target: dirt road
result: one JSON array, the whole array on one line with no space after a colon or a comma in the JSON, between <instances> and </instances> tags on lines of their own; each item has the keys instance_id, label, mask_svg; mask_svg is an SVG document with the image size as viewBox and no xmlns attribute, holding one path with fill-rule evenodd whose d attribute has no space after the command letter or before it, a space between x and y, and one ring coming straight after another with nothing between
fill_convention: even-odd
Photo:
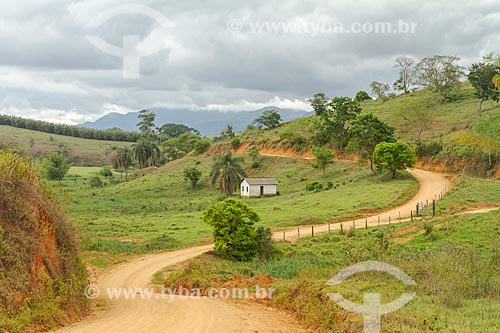
<instances>
[{"instance_id":1,"label":"dirt road","mask_svg":"<svg viewBox=\"0 0 500 333\"><path fill-rule=\"evenodd\" d=\"M158 292L145 299L146 295L135 294L134 299L113 299L108 310L56 332L92 333L96 332L117 333L132 332L136 333L141 332L153 333L158 332L178 333L213 332L221 333L238 332L307 332L288 315L274 309L255 303L231 302L209 298L196 299L184 297L162 298ZM212 245L208 245L147 256L119 265L100 278L98 285L102 299L109 299L106 288L148 288L153 274L165 267L175 264L200 255L212 249Z\"/></svg>"},{"instance_id":2,"label":"dirt road","mask_svg":"<svg viewBox=\"0 0 500 333\"><path fill-rule=\"evenodd\" d=\"M89 317L80 323L63 329L57 332L89 333L94 332L118 333L131 332L165 332L174 333L215 332L219 333L242 332L306 332L288 314L257 304L224 301L217 299L196 299L176 297L171 301L163 299L157 293L144 300L139 294L133 299L111 299L108 311ZM167 266L174 265L210 250L213 246L209 245L146 256L117 266L101 277L98 283L102 298L109 299L105 288L147 288L153 274ZM388 223L388 218L397 219L401 211L402 217L409 216L410 210L415 209L416 202L424 202L439 195L451 185L442 175L421 170L412 170L411 172L420 183L420 188L416 196L405 204L380 215L383 223ZM378 225L378 217L369 217L369 225ZM315 232L327 232L327 226L317 226ZM282 238L282 232L277 232L274 237ZM334 224L331 229L338 229L340 225ZM364 225L364 219L360 224ZM303 235L307 235L305 229Z\"/></svg>"},{"instance_id":3,"label":"dirt road","mask_svg":"<svg viewBox=\"0 0 500 333\"><path fill-rule=\"evenodd\" d=\"M389 224L389 217L392 223L410 218L412 209L415 212L417 203L423 203L432 202L433 199L438 199L440 195L445 193L451 188L451 183L441 174L418 169L408 170L419 182L419 189L414 197L401 206L394 208L382 213L366 217L369 226L374 226L378 225L380 219L380 225ZM285 228L285 239L292 240L296 239L298 234L297 227ZM311 226L300 226L300 237L311 236L312 232ZM328 224L320 224L314 226L314 232L315 234L328 232ZM356 228L361 228L365 227L366 220L363 218L355 221ZM340 230L341 226L340 223L332 223L329 231ZM283 231L274 233L273 238L279 240L283 240ZM345 231L353 227L352 221L342 223Z\"/></svg>"}]
</instances>

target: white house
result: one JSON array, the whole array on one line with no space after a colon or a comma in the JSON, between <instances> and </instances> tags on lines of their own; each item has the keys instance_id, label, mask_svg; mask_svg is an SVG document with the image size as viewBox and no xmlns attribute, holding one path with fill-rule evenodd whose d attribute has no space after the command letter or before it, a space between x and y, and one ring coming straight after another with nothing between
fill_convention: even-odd
<instances>
[{"instance_id":1,"label":"white house","mask_svg":"<svg viewBox=\"0 0 500 333\"><path fill-rule=\"evenodd\" d=\"M241 184L241 197L246 198L254 197L273 196L277 194L277 181L273 178L244 178Z\"/></svg>"}]
</instances>

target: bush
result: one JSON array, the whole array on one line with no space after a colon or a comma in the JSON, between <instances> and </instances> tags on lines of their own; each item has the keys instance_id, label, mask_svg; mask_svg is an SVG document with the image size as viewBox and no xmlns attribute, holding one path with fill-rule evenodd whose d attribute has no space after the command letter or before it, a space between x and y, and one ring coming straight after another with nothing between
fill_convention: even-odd
<instances>
[{"instance_id":1,"label":"bush","mask_svg":"<svg viewBox=\"0 0 500 333\"><path fill-rule=\"evenodd\" d=\"M333 188L333 184L330 180L328 183L327 181L326 190L329 190Z\"/></svg>"},{"instance_id":2,"label":"bush","mask_svg":"<svg viewBox=\"0 0 500 333\"><path fill-rule=\"evenodd\" d=\"M103 187L104 183L102 181L100 177L96 176L94 177L92 177L89 181L89 183L92 188L99 187Z\"/></svg>"},{"instance_id":3,"label":"bush","mask_svg":"<svg viewBox=\"0 0 500 333\"><path fill-rule=\"evenodd\" d=\"M230 144L233 149L235 149L239 147L241 143L241 140L238 138L236 137L231 140Z\"/></svg>"},{"instance_id":4,"label":"bush","mask_svg":"<svg viewBox=\"0 0 500 333\"><path fill-rule=\"evenodd\" d=\"M51 180L62 180L71 167L66 158L62 155L58 153L52 153L47 156L47 158L43 159L41 163L42 173L46 179Z\"/></svg>"},{"instance_id":5,"label":"bush","mask_svg":"<svg viewBox=\"0 0 500 333\"><path fill-rule=\"evenodd\" d=\"M311 182L306 185L306 190L312 192L312 191L316 192L320 192L323 188L323 184L316 182Z\"/></svg>"},{"instance_id":6,"label":"bush","mask_svg":"<svg viewBox=\"0 0 500 333\"><path fill-rule=\"evenodd\" d=\"M272 234L270 228L266 228L260 227L257 230L258 254L261 259L268 260L271 258L275 250L273 245Z\"/></svg>"},{"instance_id":7,"label":"bush","mask_svg":"<svg viewBox=\"0 0 500 333\"><path fill-rule=\"evenodd\" d=\"M207 209L203 214L203 218L204 222L213 227L213 235L215 248L215 252L220 255L236 259L242 261L248 261L257 255L259 251L259 236L253 225L261 219L254 210L247 206L244 202L231 199L226 199L221 203L213 206Z\"/></svg>"},{"instance_id":8,"label":"bush","mask_svg":"<svg viewBox=\"0 0 500 333\"><path fill-rule=\"evenodd\" d=\"M201 154L206 152L210 146L210 142L208 140L204 139L199 141L195 143L195 149L194 149L197 154Z\"/></svg>"},{"instance_id":9,"label":"bush","mask_svg":"<svg viewBox=\"0 0 500 333\"><path fill-rule=\"evenodd\" d=\"M104 177L108 178L113 177L113 172L111 168L109 167L104 167L100 170L99 174Z\"/></svg>"},{"instance_id":10,"label":"bush","mask_svg":"<svg viewBox=\"0 0 500 333\"><path fill-rule=\"evenodd\" d=\"M259 168L260 167L260 163L256 161L254 162L253 162L251 167L255 169L255 168Z\"/></svg>"}]
</instances>

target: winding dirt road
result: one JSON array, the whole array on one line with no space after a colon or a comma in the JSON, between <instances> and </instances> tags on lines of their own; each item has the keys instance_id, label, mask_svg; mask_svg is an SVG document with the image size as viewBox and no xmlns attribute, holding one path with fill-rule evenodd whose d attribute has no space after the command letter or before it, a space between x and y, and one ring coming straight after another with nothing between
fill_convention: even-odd
<instances>
[{"instance_id":1,"label":"winding dirt road","mask_svg":"<svg viewBox=\"0 0 500 333\"><path fill-rule=\"evenodd\" d=\"M219 333L242 332L306 332L292 317L282 312L255 303L243 302L230 302L217 299L176 297L171 300L162 299L158 293L144 299L138 293L134 299L119 298L110 301L109 309L99 314L95 314L84 320L57 332L91 333L96 332L116 333L133 332L165 332L174 333L215 332ZM109 299L105 288L148 288L153 274L164 268L200 255L210 250L212 246L208 245L146 256L117 266L99 278L98 285L103 299ZM388 218L399 219L399 211L404 218L410 215L410 210L415 209L416 204L434 198L447 190L451 185L443 175L421 170L410 171L420 184L419 190L415 197L400 207L379 215L383 223L388 223ZM368 218L369 225L378 225L378 216ZM327 232L327 226L317 226L314 232ZM282 231L275 233L275 238L283 238ZM338 229L340 224L332 224L331 229ZM364 220L358 223L364 226Z\"/></svg>"}]
</instances>

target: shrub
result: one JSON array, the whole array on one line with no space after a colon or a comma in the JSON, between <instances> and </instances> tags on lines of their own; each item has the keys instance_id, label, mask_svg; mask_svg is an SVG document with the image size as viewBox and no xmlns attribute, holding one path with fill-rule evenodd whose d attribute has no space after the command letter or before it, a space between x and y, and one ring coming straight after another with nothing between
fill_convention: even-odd
<instances>
[{"instance_id":1,"label":"shrub","mask_svg":"<svg viewBox=\"0 0 500 333\"><path fill-rule=\"evenodd\" d=\"M215 250L219 255L226 256L242 261L247 261L258 255L259 247L258 234L253 225L261 219L254 210L247 206L244 202L231 199L225 199L222 203L209 207L203 214L203 218L204 222L213 227L213 234Z\"/></svg>"},{"instance_id":2,"label":"shrub","mask_svg":"<svg viewBox=\"0 0 500 333\"><path fill-rule=\"evenodd\" d=\"M323 188L323 184L316 182L311 182L306 185L306 190L309 191L320 192Z\"/></svg>"},{"instance_id":3,"label":"shrub","mask_svg":"<svg viewBox=\"0 0 500 333\"><path fill-rule=\"evenodd\" d=\"M333 188L333 182L329 181L330 182L327 182L326 186L326 190L329 190Z\"/></svg>"},{"instance_id":4,"label":"shrub","mask_svg":"<svg viewBox=\"0 0 500 333\"><path fill-rule=\"evenodd\" d=\"M260 163L258 161L254 161L256 162L253 162L251 167L255 169L255 168L259 168L260 167Z\"/></svg>"},{"instance_id":5,"label":"shrub","mask_svg":"<svg viewBox=\"0 0 500 333\"><path fill-rule=\"evenodd\" d=\"M58 153L51 153L44 159L43 159L41 163L42 173L47 180L62 180L71 167L66 158L62 155Z\"/></svg>"},{"instance_id":6,"label":"shrub","mask_svg":"<svg viewBox=\"0 0 500 333\"><path fill-rule=\"evenodd\" d=\"M102 181L100 177L96 176L91 178L90 177L89 183L92 188L99 187L103 187L104 183Z\"/></svg>"},{"instance_id":7,"label":"shrub","mask_svg":"<svg viewBox=\"0 0 500 333\"><path fill-rule=\"evenodd\" d=\"M241 140L238 138L236 137L231 140L230 144L233 149L235 149L239 147L241 143Z\"/></svg>"},{"instance_id":8,"label":"shrub","mask_svg":"<svg viewBox=\"0 0 500 333\"><path fill-rule=\"evenodd\" d=\"M104 177L108 178L109 177L113 177L113 172L111 168L109 167L104 167L100 170L99 174Z\"/></svg>"}]
</instances>

